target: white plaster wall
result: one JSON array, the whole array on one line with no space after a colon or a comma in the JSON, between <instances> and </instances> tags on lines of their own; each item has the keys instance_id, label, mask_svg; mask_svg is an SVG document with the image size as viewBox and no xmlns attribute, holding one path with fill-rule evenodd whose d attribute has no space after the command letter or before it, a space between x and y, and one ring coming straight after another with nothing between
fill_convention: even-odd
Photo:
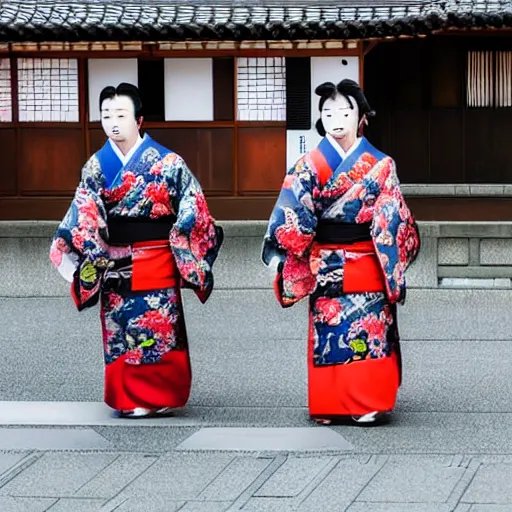
<instances>
[{"instance_id":1,"label":"white plaster wall","mask_svg":"<svg viewBox=\"0 0 512 512\"><path fill-rule=\"evenodd\" d=\"M109 85L116 87L122 82L126 82L138 86L138 68L137 59L88 59L89 101L89 121L100 121L99 97L102 89Z\"/></svg>"},{"instance_id":2,"label":"white plaster wall","mask_svg":"<svg viewBox=\"0 0 512 512\"><path fill-rule=\"evenodd\" d=\"M165 98L165 120L170 121L213 121L214 117L213 104L213 79L212 58L171 58L164 61Z\"/></svg>"}]
</instances>

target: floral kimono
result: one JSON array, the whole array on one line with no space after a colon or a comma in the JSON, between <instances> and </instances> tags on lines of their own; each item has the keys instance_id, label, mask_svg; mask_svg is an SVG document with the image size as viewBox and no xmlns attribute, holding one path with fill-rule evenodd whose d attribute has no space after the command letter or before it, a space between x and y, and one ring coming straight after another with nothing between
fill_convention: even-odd
<instances>
[{"instance_id":1,"label":"floral kimono","mask_svg":"<svg viewBox=\"0 0 512 512\"><path fill-rule=\"evenodd\" d=\"M263 260L268 266L274 260L278 262L275 292L282 306L288 307L309 295L310 324L308 346L308 373L309 409L311 417L353 416L390 411L394 406L401 377L401 367L395 305L404 302L406 287L404 273L419 251L419 238L416 225L401 193L393 160L373 147L365 138L358 139L351 152L343 159L328 137L324 137L317 148L304 156L287 174L280 194L271 216L263 247Z\"/></svg>"},{"instance_id":2,"label":"floral kimono","mask_svg":"<svg viewBox=\"0 0 512 512\"><path fill-rule=\"evenodd\" d=\"M132 410L139 407L153 409L184 406L187 402L191 386L191 373L180 286L192 287L202 302L207 300L213 285L212 267L222 242L222 229L216 226L209 212L201 188L181 157L145 135L127 162L123 164L110 141L88 160L82 172L82 178L70 207L58 229L51 248L50 260L72 284L72 294L79 311L100 302L105 360L105 402L119 411Z\"/></svg>"}]
</instances>

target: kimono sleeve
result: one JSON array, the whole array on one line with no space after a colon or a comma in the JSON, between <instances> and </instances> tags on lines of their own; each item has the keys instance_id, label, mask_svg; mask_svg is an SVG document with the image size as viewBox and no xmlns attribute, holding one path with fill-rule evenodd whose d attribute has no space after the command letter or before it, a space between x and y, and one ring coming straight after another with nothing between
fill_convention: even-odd
<instances>
[{"instance_id":1,"label":"kimono sleeve","mask_svg":"<svg viewBox=\"0 0 512 512\"><path fill-rule=\"evenodd\" d=\"M82 169L82 178L77 188L71 204L64 218L58 228L50 249L50 260L64 277L72 283L71 293L79 310L92 306L98 302L102 275L108 264L110 256L106 242L107 236L106 211L101 196L102 178L100 166L97 158L93 155Z\"/></svg>"},{"instance_id":2,"label":"kimono sleeve","mask_svg":"<svg viewBox=\"0 0 512 512\"><path fill-rule=\"evenodd\" d=\"M306 158L302 158L294 167L290 169L285 177L280 193L270 218L268 228L263 242L262 259L267 266L273 266L277 264L277 274L274 286L274 290L278 300L283 307L291 306L309 294L314 287L314 281L309 264L309 251L314 239L317 220L313 198L314 189L318 187L318 178L307 163Z\"/></svg>"},{"instance_id":3,"label":"kimono sleeve","mask_svg":"<svg viewBox=\"0 0 512 512\"><path fill-rule=\"evenodd\" d=\"M374 215L372 227L372 235L379 260L385 276L388 298L393 303L404 303L406 291L405 272L416 257L419 251L420 241L417 225L406 203L401 191L394 161L387 157L383 171L386 175L380 194L375 204Z\"/></svg>"},{"instance_id":4,"label":"kimono sleeve","mask_svg":"<svg viewBox=\"0 0 512 512\"><path fill-rule=\"evenodd\" d=\"M216 225L215 221L210 214L203 192L198 181L189 169L181 157L175 155L166 165L166 172L169 186L176 191L176 221L170 233L170 244L176 261L177 267L186 287L192 288L203 304L209 297L213 288L213 265L217 257L223 241L223 231L221 227Z\"/></svg>"}]
</instances>

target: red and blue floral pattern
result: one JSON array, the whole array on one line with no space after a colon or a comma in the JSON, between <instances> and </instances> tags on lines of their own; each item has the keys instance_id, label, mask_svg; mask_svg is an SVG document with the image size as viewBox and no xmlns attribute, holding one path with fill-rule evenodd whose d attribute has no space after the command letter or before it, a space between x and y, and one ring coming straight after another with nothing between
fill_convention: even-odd
<instances>
[{"instance_id":1,"label":"red and blue floral pattern","mask_svg":"<svg viewBox=\"0 0 512 512\"><path fill-rule=\"evenodd\" d=\"M356 149L335 168L327 181L322 183L312 153L305 155L287 173L278 199L271 216L263 247L263 260L268 266L274 259L278 260L278 299L283 307L288 307L309 295L315 334L315 364L340 364L367 358L377 358L389 356L391 352L387 339L393 322L390 305L404 302L406 289L405 272L419 251L419 236L416 224L403 198L393 160L373 147L364 137ZM386 293L343 294L343 277L346 254L342 251L314 251L316 228L320 219L345 223L371 224L371 236L384 278Z\"/></svg>"},{"instance_id":2,"label":"red and blue floral pattern","mask_svg":"<svg viewBox=\"0 0 512 512\"><path fill-rule=\"evenodd\" d=\"M146 135L144 141L131 159L108 184L109 169L102 169L101 153L107 146L91 157L83 168L82 178L70 207L58 229L50 250L50 259L58 268L66 256L76 263L73 287L73 296L80 310L96 304L101 295L106 334L105 356L108 363L125 354L130 362L156 362L165 352L181 345L176 333L183 320L177 290L173 289L150 291L127 296L101 290L106 273L119 262L131 259L131 246L122 247L109 244L107 215L119 218L141 218L154 219L171 216L176 219L169 233L170 247L183 285L193 289L202 302L206 301L213 287L212 267L222 243L222 232L210 214L200 185L180 156L159 145Z\"/></svg>"},{"instance_id":3,"label":"red and blue floral pattern","mask_svg":"<svg viewBox=\"0 0 512 512\"><path fill-rule=\"evenodd\" d=\"M112 291L102 293L102 309L104 336L105 363L111 363L121 356L126 355L125 361L130 364L154 363L170 350L183 347L185 338L185 332L181 302L175 288L165 289L127 296Z\"/></svg>"},{"instance_id":4,"label":"red and blue floral pattern","mask_svg":"<svg viewBox=\"0 0 512 512\"><path fill-rule=\"evenodd\" d=\"M342 295L338 297L320 297L312 296L310 300L310 307L313 315L314 339L313 359L316 365L325 365L341 363L348 363L368 359L377 359L391 355L393 347L388 334L393 325L394 320L387 299L383 293L359 293Z\"/></svg>"}]
</instances>

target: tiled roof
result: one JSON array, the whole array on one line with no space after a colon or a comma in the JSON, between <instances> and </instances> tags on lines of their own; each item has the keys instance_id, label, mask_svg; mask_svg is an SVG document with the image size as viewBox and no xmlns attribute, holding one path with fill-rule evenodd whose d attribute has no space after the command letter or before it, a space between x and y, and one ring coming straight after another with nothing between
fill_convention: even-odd
<instances>
[{"instance_id":1,"label":"tiled roof","mask_svg":"<svg viewBox=\"0 0 512 512\"><path fill-rule=\"evenodd\" d=\"M307 3L302 0L235 1L217 0L213 2L202 0L180 2L160 0L125 0L121 1L87 0L78 1L48 0L0 0L0 42L45 41L91 41L168 40L172 41L193 40L231 40L362 39L376 37L429 34L434 31L450 28L483 27L505 28L512 27L512 0L435 0L431 1L383 0L314 0Z\"/></svg>"}]
</instances>

